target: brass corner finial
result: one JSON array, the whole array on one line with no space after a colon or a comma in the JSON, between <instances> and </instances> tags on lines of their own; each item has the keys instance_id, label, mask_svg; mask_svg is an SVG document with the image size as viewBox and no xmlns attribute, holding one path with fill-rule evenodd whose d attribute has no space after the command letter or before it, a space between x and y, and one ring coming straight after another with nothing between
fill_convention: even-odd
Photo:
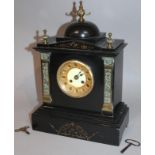
<instances>
[{"instance_id":1,"label":"brass corner finial","mask_svg":"<svg viewBox=\"0 0 155 155\"><path fill-rule=\"evenodd\" d=\"M82 22L84 22L85 21L84 16L86 15L90 15L90 11L89 13L86 13L83 7L83 2L81 0L80 3L79 9L77 13L78 17L79 15L79 20L77 21Z\"/></svg>"},{"instance_id":2,"label":"brass corner finial","mask_svg":"<svg viewBox=\"0 0 155 155\"><path fill-rule=\"evenodd\" d=\"M47 34L47 30L45 28L43 31L44 36L48 35Z\"/></svg>"},{"instance_id":3,"label":"brass corner finial","mask_svg":"<svg viewBox=\"0 0 155 155\"><path fill-rule=\"evenodd\" d=\"M39 30L36 30L36 36L34 37L36 41L37 44L39 41Z\"/></svg>"},{"instance_id":4,"label":"brass corner finial","mask_svg":"<svg viewBox=\"0 0 155 155\"><path fill-rule=\"evenodd\" d=\"M39 34L39 30L36 30L36 35L38 38Z\"/></svg>"},{"instance_id":5,"label":"brass corner finial","mask_svg":"<svg viewBox=\"0 0 155 155\"><path fill-rule=\"evenodd\" d=\"M112 38L112 33L108 33L107 42L107 48L110 49L112 48L113 41Z\"/></svg>"},{"instance_id":6,"label":"brass corner finial","mask_svg":"<svg viewBox=\"0 0 155 155\"><path fill-rule=\"evenodd\" d=\"M48 44L48 40L47 31L45 28L43 31L43 38L44 44Z\"/></svg>"},{"instance_id":7,"label":"brass corner finial","mask_svg":"<svg viewBox=\"0 0 155 155\"><path fill-rule=\"evenodd\" d=\"M73 7L71 12L70 13L66 13L67 16L71 16L72 17L72 21L77 21L77 13L76 2L73 2Z\"/></svg>"}]
</instances>

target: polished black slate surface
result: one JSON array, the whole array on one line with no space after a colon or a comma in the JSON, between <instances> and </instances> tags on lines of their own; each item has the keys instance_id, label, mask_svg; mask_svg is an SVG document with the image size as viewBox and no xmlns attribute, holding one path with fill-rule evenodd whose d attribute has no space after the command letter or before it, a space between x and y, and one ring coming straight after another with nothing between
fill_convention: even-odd
<instances>
[{"instance_id":1,"label":"polished black slate surface","mask_svg":"<svg viewBox=\"0 0 155 155\"><path fill-rule=\"evenodd\" d=\"M50 57L49 66L49 79L51 84L50 87L50 93L52 96L54 106L65 107L79 109L83 110L87 109L89 111L95 111L100 112L102 109L104 101L104 80L103 82L104 76L104 62L103 57L109 57L113 58L114 62L112 80L113 78L112 85L112 103L114 108L118 103L122 101L122 83L123 61L123 49L126 45L123 40L115 40L113 44L113 49L107 49L105 39L102 38L98 41L94 43L86 41L76 40L68 40L64 41L61 40L56 42L56 37L53 37L53 43L45 44L38 44L36 49L43 53L52 53ZM84 98L76 99L66 96L60 89L57 82L57 70L61 64L69 60L78 60L84 63L89 65L93 73L94 77L95 84L93 89L91 93ZM71 104L74 102L76 104ZM105 48L105 50L102 49ZM48 105L51 106L51 104Z\"/></svg>"},{"instance_id":2,"label":"polished black slate surface","mask_svg":"<svg viewBox=\"0 0 155 155\"><path fill-rule=\"evenodd\" d=\"M91 22L86 21L84 22L75 22L70 24L67 28L64 35L66 37L77 38L84 39L82 38L87 38L96 37L100 35L100 32L98 28L95 24Z\"/></svg>"},{"instance_id":3,"label":"polished black slate surface","mask_svg":"<svg viewBox=\"0 0 155 155\"><path fill-rule=\"evenodd\" d=\"M120 103L115 110L115 114L114 117L108 117L101 113L95 113L83 111L55 107L51 107L44 105L37 109L32 115L32 128L35 130L66 136L91 141L103 143L113 145L119 145L124 131L128 124L129 118L129 110L127 106L123 103Z\"/></svg>"},{"instance_id":4,"label":"polished black slate surface","mask_svg":"<svg viewBox=\"0 0 155 155\"><path fill-rule=\"evenodd\" d=\"M106 38L106 33L102 32L104 33L99 33L99 35L97 36L85 38L79 38L81 39L75 38L64 36L58 37L57 35L56 40L58 42L65 41L69 40L67 41L71 40L74 41L72 40L77 41L77 40L89 42L94 44L95 43L96 43L101 40L105 40Z\"/></svg>"},{"instance_id":5,"label":"polished black slate surface","mask_svg":"<svg viewBox=\"0 0 155 155\"><path fill-rule=\"evenodd\" d=\"M53 103L51 106L55 105L56 106L66 107L70 108L81 109L86 109L89 111L96 111L100 112L102 108L103 104L103 93L104 89L103 87L104 83L103 79L103 73L104 75L103 68L102 63L103 63L102 59L100 57L96 57L89 55L89 59L88 56L84 56L83 54L77 54L79 55L71 54L66 52L64 53L54 53L52 54L49 66L50 67L49 74L50 75L49 78L52 84L51 85L51 91ZM57 78L57 71L61 64L69 60L77 60L82 62L88 65L91 69L94 76L94 86L91 92L91 93L84 97L80 98L75 98L69 97L63 93L58 85Z\"/></svg>"},{"instance_id":6,"label":"polished black slate surface","mask_svg":"<svg viewBox=\"0 0 155 155\"><path fill-rule=\"evenodd\" d=\"M124 48L128 44L124 43L124 40L113 40L113 47L112 49L108 49L106 45L105 39L101 40L94 44L90 42L76 40L70 41L70 40L58 42L55 41L56 38L53 38L54 40L52 44L50 44L50 43L46 45L44 44L38 44L36 45L38 46L33 48L37 50L36 51L43 53L50 53L48 52L55 53L61 53L66 50L67 50L68 53L73 53L80 54L81 52L85 55L92 54L97 54L103 56L101 55L108 56L115 56L119 54ZM88 47L86 48L81 49L80 46L83 46L83 45ZM75 45L74 44L77 45L76 49L75 47L71 45ZM77 48L78 46L80 47L78 48Z\"/></svg>"}]
</instances>

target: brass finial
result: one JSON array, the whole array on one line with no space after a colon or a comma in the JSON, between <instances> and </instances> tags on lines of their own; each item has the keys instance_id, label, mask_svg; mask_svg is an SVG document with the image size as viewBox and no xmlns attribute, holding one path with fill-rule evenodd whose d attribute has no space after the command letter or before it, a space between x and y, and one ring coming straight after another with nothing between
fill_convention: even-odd
<instances>
[{"instance_id":1,"label":"brass finial","mask_svg":"<svg viewBox=\"0 0 155 155\"><path fill-rule=\"evenodd\" d=\"M79 17L79 22L84 22L85 21L84 16L86 15L90 15L90 11L89 13L86 13L83 7L83 2L81 0L80 3L79 9L77 13L77 14Z\"/></svg>"},{"instance_id":2,"label":"brass finial","mask_svg":"<svg viewBox=\"0 0 155 155\"><path fill-rule=\"evenodd\" d=\"M44 44L48 44L48 41L47 30L44 29L43 32L43 38Z\"/></svg>"},{"instance_id":3,"label":"brass finial","mask_svg":"<svg viewBox=\"0 0 155 155\"><path fill-rule=\"evenodd\" d=\"M108 33L107 44L107 48L110 49L112 48L113 41L112 38L112 33Z\"/></svg>"},{"instance_id":4,"label":"brass finial","mask_svg":"<svg viewBox=\"0 0 155 155\"><path fill-rule=\"evenodd\" d=\"M34 38L36 41L37 44L39 41L39 30L36 30L36 36Z\"/></svg>"},{"instance_id":5,"label":"brass finial","mask_svg":"<svg viewBox=\"0 0 155 155\"><path fill-rule=\"evenodd\" d=\"M44 36L47 36L47 30L45 28L43 31Z\"/></svg>"},{"instance_id":6,"label":"brass finial","mask_svg":"<svg viewBox=\"0 0 155 155\"><path fill-rule=\"evenodd\" d=\"M67 16L71 16L72 18L73 23L75 21L77 21L77 13L76 2L73 2L73 7L71 12L70 13L66 13Z\"/></svg>"}]
</instances>

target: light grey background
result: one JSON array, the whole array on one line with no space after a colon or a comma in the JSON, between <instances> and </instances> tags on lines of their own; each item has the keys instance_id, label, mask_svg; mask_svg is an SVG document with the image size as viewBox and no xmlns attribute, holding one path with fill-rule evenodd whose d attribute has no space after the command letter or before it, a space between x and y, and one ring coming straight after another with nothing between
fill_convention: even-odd
<instances>
[{"instance_id":1,"label":"light grey background","mask_svg":"<svg viewBox=\"0 0 155 155\"><path fill-rule=\"evenodd\" d=\"M140 141L141 137L141 105L140 95L141 91L140 84L141 84L140 69L140 42L141 38L140 33L140 0L84 0L84 6L86 11L91 11L92 15L85 18L97 24L100 30L104 32L113 32L113 38L124 38L128 44L125 50L124 57L123 91L123 99L130 108L130 123L124 134L123 139L119 147L112 146L91 142L69 138L34 131L30 130L32 134L28 136L23 133L15 133L15 155L65 155L101 155L105 154L114 155L120 155L119 151L125 146L124 140L127 138L132 138ZM40 97L41 93L41 87L36 86L40 81L39 55L33 53L30 49L34 42L35 31L40 30L47 29L50 36L55 35L59 27L63 24L70 21L71 18L64 16L65 12L69 12L72 7L72 0L15 0L15 128L17 128L26 125L30 125L30 121L29 114L41 101ZM132 147L125 154L140 155L140 148Z\"/></svg>"}]
</instances>

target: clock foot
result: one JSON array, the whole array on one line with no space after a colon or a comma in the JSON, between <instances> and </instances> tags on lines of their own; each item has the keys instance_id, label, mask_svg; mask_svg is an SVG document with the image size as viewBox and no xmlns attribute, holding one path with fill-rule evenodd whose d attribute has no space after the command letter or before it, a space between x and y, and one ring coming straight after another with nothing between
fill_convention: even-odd
<instances>
[{"instance_id":1,"label":"clock foot","mask_svg":"<svg viewBox=\"0 0 155 155\"><path fill-rule=\"evenodd\" d=\"M43 132L56 134L64 136L76 138L91 141L118 146L119 145L124 131L128 124L129 118L129 109L124 103L120 103L116 109L115 112L114 117L108 117L100 113L87 112L68 109L55 107L49 107L45 105L43 105L35 111L32 115L32 128L35 130L41 131Z\"/></svg>"}]
</instances>

